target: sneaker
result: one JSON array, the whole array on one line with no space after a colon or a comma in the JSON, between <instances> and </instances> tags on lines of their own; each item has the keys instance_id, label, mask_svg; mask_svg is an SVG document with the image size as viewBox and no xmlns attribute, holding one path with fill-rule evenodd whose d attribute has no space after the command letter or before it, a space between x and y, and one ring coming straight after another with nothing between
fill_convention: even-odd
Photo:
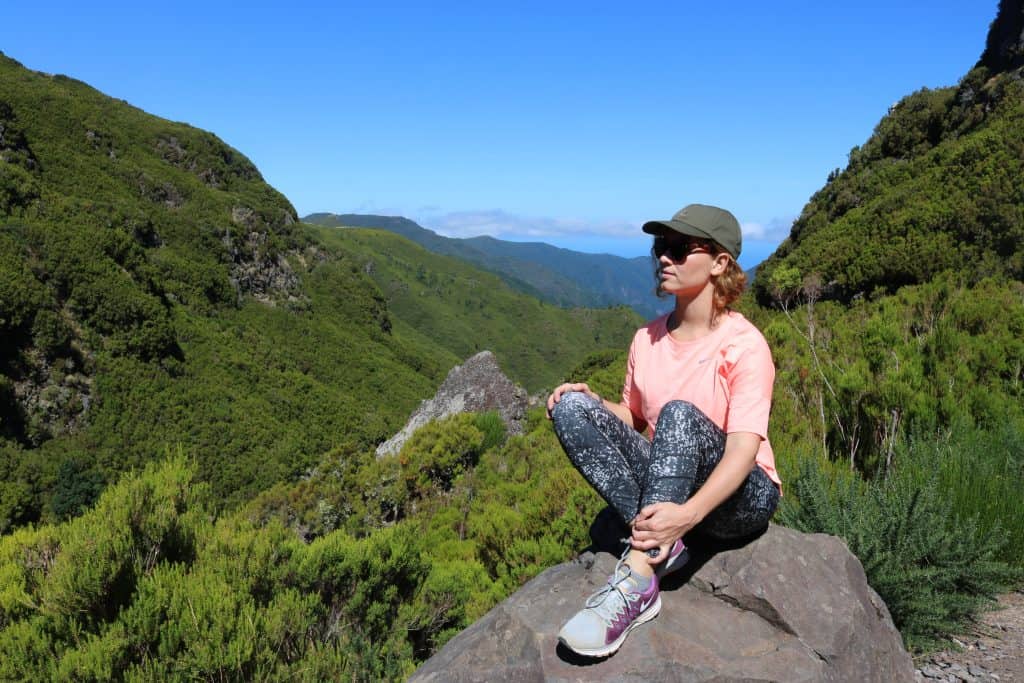
<instances>
[{"instance_id":1,"label":"sneaker","mask_svg":"<svg viewBox=\"0 0 1024 683\"><path fill-rule=\"evenodd\" d=\"M684 566L689 558L689 553L681 539L677 539L669 550L668 557L663 561L655 566L655 574L659 580Z\"/></svg>"},{"instance_id":2,"label":"sneaker","mask_svg":"<svg viewBox=\"0 0 1024 683\"><path fill-rule=\"evenodd\" d=\"M607 584L588 598L584 607L563 626L558 636L559 641L578 654L590 657L603 657L615 653L621 646L629 632L635 627L656 617L661 610L661 603L657 577L653 575L645 592L637 589L636 575L631 573L623 558L619 560Z\"/></svg>"}]
</instances>

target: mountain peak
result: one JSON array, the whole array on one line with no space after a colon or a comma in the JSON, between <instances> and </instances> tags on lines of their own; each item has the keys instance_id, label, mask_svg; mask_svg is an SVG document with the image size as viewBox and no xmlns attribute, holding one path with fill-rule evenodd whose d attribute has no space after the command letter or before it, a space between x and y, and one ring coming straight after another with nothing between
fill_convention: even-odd
<instances>
[{"instance_id":1,"label":"mountain peak","mask_svg":"<svg viewBox=\"0 0 1024 683\"><path fill-rule=\"evenodd\" d=\"M1024 66L1024 0L1000 0L998 13L989 30L985 50L977 65L985 67L993 73L1005 72Z\"/></svg>"}]
</instances>

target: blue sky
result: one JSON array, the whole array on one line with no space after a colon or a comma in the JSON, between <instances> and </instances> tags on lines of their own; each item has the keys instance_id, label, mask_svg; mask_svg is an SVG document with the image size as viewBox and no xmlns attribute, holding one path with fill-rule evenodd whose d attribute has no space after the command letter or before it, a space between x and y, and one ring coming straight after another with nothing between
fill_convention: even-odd
<instances>
[{"instance_id":1,"label":"blue sky","mask_svg":"<svg viewBox=\"0 0 1024 683\"><path fill-rule=\"evenodd\" d=\"M691 201L717 204L733 211L745 227L744 267L759 263L787 234L792 221L832 168L845 166L848 150L864 141L890 105L916 89L956 84L980 56L998 0L833 3L829 2L637 3L368 3L227 3L60 2L8 3L0 27L0 50L32 69L69 75L156 115L210 130L254 160L267 180L291 199L301 216L316 211L399 214L452 237L487 233L506 239L534 239L586 251L641 255L649 248L638 227L646 219L666 218Z\"/></svg>"}]
</instances>

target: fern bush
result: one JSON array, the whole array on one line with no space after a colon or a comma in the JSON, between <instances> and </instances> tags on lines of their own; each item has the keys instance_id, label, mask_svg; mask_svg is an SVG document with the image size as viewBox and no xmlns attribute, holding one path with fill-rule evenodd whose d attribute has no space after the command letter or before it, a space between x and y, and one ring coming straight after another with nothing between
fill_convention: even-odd
<instances>
[{"instance_id":1,"label":"fern bush","mask_svg":"<svg viewBox=\"0 0 1024 683\"><path fill-rule=\"evenodd\" d=\"M957 515L936 473L926 474L924 470L910 468L871 482L819 458L809 457L802 460L798 476L792 481L777 518L780 523L807 532L823 532L842 537L863 565L869 582L886 603L908 649L919 652L937 646L943 635L959 631L998 592L1024 577L1021 571L998 558L1007 538L999 525L982 528L976 516Z\"/></svg>"}]
</instances>

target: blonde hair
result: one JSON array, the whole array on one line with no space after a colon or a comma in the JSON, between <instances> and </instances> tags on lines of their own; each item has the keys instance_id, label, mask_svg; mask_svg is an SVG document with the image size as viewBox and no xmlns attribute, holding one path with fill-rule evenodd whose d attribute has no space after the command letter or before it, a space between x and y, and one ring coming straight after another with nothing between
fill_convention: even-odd
<instances>
[{"instance_id":1,"label":"blonde hair","mask_svg":"<svg viewBox=\"0 0 1024 683\"><path fill-rule=\"evenodd\" d=\"M742 295L748 282L747 276L733 256L727 252L715 242L711 242L712 252L716 256L721 253L725 253L729 259L724 271L721 275L712 278L714 287L713 304L716 315L725 310Z\"/></svg>"}]
</instances>

